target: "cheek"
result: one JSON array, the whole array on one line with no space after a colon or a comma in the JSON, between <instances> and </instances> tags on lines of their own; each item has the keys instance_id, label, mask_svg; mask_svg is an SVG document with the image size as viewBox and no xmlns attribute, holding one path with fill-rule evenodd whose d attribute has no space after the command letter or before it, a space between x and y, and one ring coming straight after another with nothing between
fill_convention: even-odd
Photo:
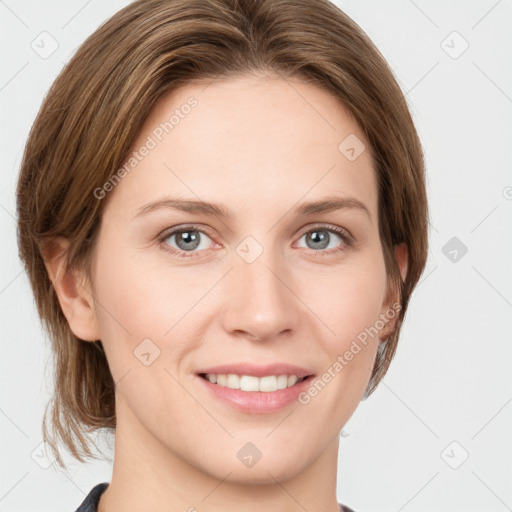
<instances>
[{"instance_id":1,"label":"cheek","mask_svg":"<svg viewBox=\"0 0 512 512\"><path fill-rule=\"evenodd\" d=\"M155 251L149 256L142 251L117 250L123 243L115 243L113 238L105 237L105 242L97 256L95 264L95 296L97 300L97 316L103 343L114 379L123 375L130 369L140 369L139 361L135 359L138 353L145 351L144 347L158 356L151 368L163 365L167 367L173 366L195 347L198 336L195 330L203 327L201 319L208 301L201 300L218 279L218 275L211 271L204 271L204 278L200 278L197 271L167 264L166 255Z\"/></svg>"},{"instance_id":2,"label":"cheek","mask_svg":"<svg viewBox=\"0 0 512 512\"><path fill-rule=\"evenodd\" d=\"M381 324L379 320L385 296L387 281L385 265L382 253L377 249L367 253L352 264L330 271L316 277L314 286L307 295L310 307L322 321L319 325L324 334L320 337L323 352L327 355L324 372L320 377L319 390L325 385L331 390L322 395L326 403L341 416L355 408L365 390L372 371L380 339L378 334Z\"/></svg>"},{"instance_id":3,"label":"cheek","mask_svg":"<svg viewBox=\"0 0 512 512\"><path fill-rule=\"evenodd\" d=\"M190 287L180 285L179 271L166 268L159 258L146 258L143 254L127 250L116 250L114 243L103 246L96 259L95 286L96 296L100 305L98 312L103 325L107 330L112 326L139 338L157 334L162 335L171 328L176 317L185 312L184 306L188 303L187 297L194 294Z\"/></svg>"},{"instance_id":4,"label":"cheek","mask_svg":"<svg viewBox=\"0 0 512 512\"><path fill-rule=\"evenodd\" d=\"M96 314L102 339L114 379L125 373L134 363L134 350L146 339L153 339L157 333L161 335L171 327L169 311L173 309L169 301L172 296L150 266L144 264L129 251L123 249L123 242L116 239L114 234L103 233L104 237L99 242L94 264L94 293L96 301Z\"/></svg>"},{"instance_id":5,"label":"cheek","mask_svg":"<svg viewBox=\"0 0 512 512\"><path fill-rule=\"evenodd\" d=\"M304 294L311 308L323 322L325 335L323 338L334 348L341 348L346 342L356 338L362 332L376 323L382 310L387 281L383 258L379 253L375 253L353 265L331 269L313 280L315 286L307 291L304 287Z\"/></svg>"}]
</instances>

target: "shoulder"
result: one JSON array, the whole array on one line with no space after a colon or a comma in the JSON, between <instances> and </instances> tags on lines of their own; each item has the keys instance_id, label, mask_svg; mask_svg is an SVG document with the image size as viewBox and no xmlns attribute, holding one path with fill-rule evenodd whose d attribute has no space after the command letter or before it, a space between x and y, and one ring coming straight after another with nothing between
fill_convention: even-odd
<instances>
[{"instance_id":1,"label":"shoulder","mask_svg":"<svg viewBox=\"0 0 512 512\"><path fill-rule=\"evenodd\" d=\"M93 487L80 506L76 510L75 512L97 512L97 506L101 495L104 490L108 487L109 483L100 483Z\"/></svg>"}]
</instances>

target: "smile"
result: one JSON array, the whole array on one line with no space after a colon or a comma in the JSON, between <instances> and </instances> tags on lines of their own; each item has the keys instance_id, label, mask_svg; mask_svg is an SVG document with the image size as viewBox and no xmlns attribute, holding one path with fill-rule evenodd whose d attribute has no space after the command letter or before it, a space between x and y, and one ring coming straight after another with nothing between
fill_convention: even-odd
<instances>
[{"instance_id":1,"label":"smile","mask_svg":"<svg viewBox=\"0 0 512 512\"><path fill-rule=\"evenodd\" d=\"M201 377L218 386L225 387L235 390L239 390L247 392L273 392L291 387L305 380L308 377L297 377L297 375L270 375L259 377L250 375L222 374L206 373L208 374L200 374Z\"/></svg>"}]
</instances>

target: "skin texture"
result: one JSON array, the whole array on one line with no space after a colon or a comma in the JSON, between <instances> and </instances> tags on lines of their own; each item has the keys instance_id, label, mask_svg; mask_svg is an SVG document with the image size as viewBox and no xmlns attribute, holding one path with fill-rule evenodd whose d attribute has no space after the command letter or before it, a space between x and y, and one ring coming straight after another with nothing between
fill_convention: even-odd
<instances>
[{"instance_id":1,"label":"skin texture","mask_svg":"<svg viewBox=\"0 0 512 512\"><path fill-rule=\"evenodd\" d=\"M55 257L47 266L73 333L85 340L102 340L115 383L117 423L113 476L110 485L101 498L99 510L108 512L189 510L212 511L337 511L336 482L339 433L360 402L370 377L380 337L375 335L309 404L294 403L273 414L253 414L237 411L207 394L195 373L201 368L232 362L293 363L321 375L349 348L352 341L392 306L387 298L387 278L378 229L376 177L367 140L346 110L330 94L296 79L286 81L275 76L255 75L204 84L189 84L165 96L153 109L132 149L140 148L154 129L192 96L199 102L103 200L107 202L93 256L91 281L78 272L63 271L62 258ZM218 203L234 212L230 219L161 208L135 218L138 208L167 196ZM297 204L332 196L357 198L370 213L354 208L302 216L292 213ZM202 240L193 257L179 258L176 235L159 242L158 237L165 229L196 223ZM328 249L319 249L306 237L320 222L347 230L355 241L350 247L332 230ZM356 134L367 148L355 161L349 161L337 148L349 134ZM161 354L147 367L133 354L143 339L150 339ZM249 441L261 451L263 457L250 469L240 462L236 453ZM254 238L264 251L250 264L236 250L248 235ZM406 271L406 251L400 246L396 252L403 275ZM57 240L64 251L67 241Z\"/></svg>"}]
</instances>

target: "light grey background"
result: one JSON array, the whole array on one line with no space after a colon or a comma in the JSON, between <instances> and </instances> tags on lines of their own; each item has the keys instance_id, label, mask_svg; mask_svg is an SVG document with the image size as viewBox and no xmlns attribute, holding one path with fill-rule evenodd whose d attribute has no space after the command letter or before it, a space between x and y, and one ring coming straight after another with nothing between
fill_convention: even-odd
<instances>
[{"instance_id":1,"label":"light grey background","mask_svg":"<svg viewBox=\"0 0 512 512\"><path fill-rule=\"evenodd\" d=\"M409 102L423 142L427 160L431 221L429 263L413 297L396 357L388 373L376 392L358 408L344 430L351 434L341 440L338 499L358 512L471 511L512 511L512 398L510 321L512 310L512 1L341 0L336 3L366 31L389 62ZM0 227L2 235L0 275L1 339L0 447L1 453L0 511L43 511L68 512L77 508L94 484L111 479L110 462L79 464L68 455L69 472L61 472L53 465L44 470L36 454L41 441L41 417L52 390L48 344L42 333L26 275L17 256L15 217L15 185L25 140L46 91L72 53L99 24L129 2L89 0L31 1L0 0L0 68L1 150ZM41 44L43 30L58 42L57 51L43 59L30 45ZM46 38L44 46L49 52L52 42ZM461 243L468 248L464 256L460 250Z\"/></svg>"}]
</instances>

